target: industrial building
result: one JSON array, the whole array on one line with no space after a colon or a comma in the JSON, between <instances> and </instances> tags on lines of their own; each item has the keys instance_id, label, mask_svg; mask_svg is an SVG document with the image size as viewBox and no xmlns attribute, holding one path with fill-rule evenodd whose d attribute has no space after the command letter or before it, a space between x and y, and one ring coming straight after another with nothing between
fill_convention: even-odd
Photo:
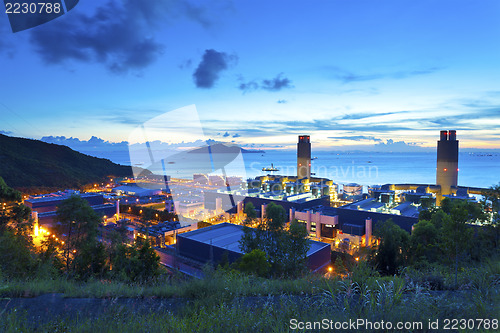
<instances>
[{"instance_id":1,"label":"industrial building","mask_svg":"<svg viewBox=\"0 0 500 333\"><path fill-rule=\"evenodd\" d=\"M49 225L57 221L57 208L61 203L63 201L71 197L71 195L77 195L88 202L92 209L101 217L110 217L119 213L118 202L116 205L104 203L104 198L102 194L94 193L81 193L77 191L70 191L59 192L37 197L33 197L24 201L25 205L31 208L33 217L35 221L35 224L42 225Z\"/></svg>"},{"instance_id":2,"label":"industrial building","mask_svg":"<svg viewBox=\"0 0 500 333\"><path fill-rule=\"evenodd\" d=\"M57 206L64 200L68 199L72 194L78 195L85 200L92 206L100 205L104 204L104 199L103 195L94 193L85 193L81 194L77 191L73 191L69 190L71 191L57 192L53 193L42 196L32 197L24 201L24 204L29 207L33 211L37 211L38 213L42 213L49 212L57 210Z\"/></svg>"},{"instance_id":3,"label":"industrial building","mask_svg":"<svg viewBox=\"0 0 500 333\"><path fill-rule=\"evenodd\" d=\"M150 197L162 194L162 190L158 188L149 188L137 186L136 184L127 184L129 185L124 185L116 187L112 190L114 192L120 195L127 195L133 197L139 198L146 197Z\"/></svg>"},{"instance_id":4,"label":"industrial building","mask_svg":"<svg viewBox=\"0 0 500 333\"><path fill-rule=\"evenodd\" d=\"M221 261L223 257L227 255L228 260L231 262L238 260L243 254L239 247L239 242L243 234L243 226L227 223L222 223L216 225L177 235L177 248L179 254L202 263L211 262L217 263ZM307 253L308 267L314 272L330 263L331 253L331 249L329 244L311 240L307 240L310 248Z\"/></svg>"}]
</instances>

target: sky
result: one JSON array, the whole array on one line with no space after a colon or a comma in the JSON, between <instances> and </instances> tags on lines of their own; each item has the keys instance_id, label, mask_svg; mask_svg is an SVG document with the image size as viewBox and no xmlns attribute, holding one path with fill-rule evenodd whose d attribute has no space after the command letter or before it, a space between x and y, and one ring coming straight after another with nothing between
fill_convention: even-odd
<instances>
[{"instance_id":1,"label":"sky","mask_svg":"<svg viewBox=\"0 0 500 333\"><path fill-rule=\"evenodd\" d=\"M60 18L30 29L13 33L6 14L0 14L0 133L66 144L77 142L114 149L128 141L135 128L172 110L195 104L205 137L218 141L231 141L243 147L265 149L294 149L299 135L308 133L315 148L372 151L392 149L404 151L434 148L441 129L455 129L462 148L500 149L500 2L496 0L471 1L467 0L371 0L255 1L239 0L189 1L85 0ZM186 136L184 145L195 139Z\"/></svg>"}]
</instances>

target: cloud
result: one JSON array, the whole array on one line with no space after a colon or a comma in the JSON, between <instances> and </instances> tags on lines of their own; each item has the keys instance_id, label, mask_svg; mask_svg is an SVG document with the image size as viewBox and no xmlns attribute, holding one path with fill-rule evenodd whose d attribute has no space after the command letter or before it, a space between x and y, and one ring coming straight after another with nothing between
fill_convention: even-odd
<instances>
[{"instance_id":1,"label":"cloud","mask_svg":"<svg viewBox=\"0 0 500 333\"><path fill-rule=\"evenodd\" d=\"M228 137L231 135L227 132L226 131L223 135L223 137Z\"/></svg>"},{"instance_id":2,"label":"cloud","mask_svg":"<svg viewBox=\"0 0 500 333\"><path fill-rule=\"evenodd\" d=\"M216 82L219 78L220 73L228 68L229 64L236 61L238 57L223 52L219 52L213 49L205 50L202 60L193 74L193 78L197 88L212 88Z\"/></svg>"},{"instance_id":3,"label":"cloud","mask_svg":"<svg viewBox=\"0 0 500 333\"><path fill-rule=\"evenodd\" d=\"M209 15L203 8L195 6L187 2L140 1L128 0L120 1L108 0L97 7L92 14L87 14L81 11L73 11L54 21L31 30L30 40L36 51L47 64L62 64L68 60L87 63L101 63L114 73L125 73L130 70L141 70L152 64L163 52L165 46L156 41L152 33L161 25L173 17L186 17L195 21L204 26L210 25Z\"/></svg>"},{"instance_id":4,"label":"cloud","mask_svg":"<svg viewBox=\"0 0 500 333\"><path fill-rule=\"evenodd\" d=\"M238 133L235 134L231 137L236 138L240 137L240 134L236 134Z\"/></svg>"},{"instance_id":5,"label":"cloud","mask_svg":"<svg viewBox=\"0 0 500 333\"><path fill-rule=\"evenodd\" d=\"M262 81L261 86L262 89L270 91L278 91L286 88L290 88L292 87L291 82L288 78L284 77L282 77L284 73L279 73L278 76L272 79L268 80L267 79Z\"/></svg>"},{"instance_id":6,"label":"cloud","mask_svg":"<svg viewBox=\"0 0 500 333\"><path fill-rule=\"evenodd\" d=\"M257 82L253 81L250 81L246 83L241 83L238 88L246 93L247 92L253 91L258 89L259 88L259 84Z\"/></svg>"},{"instance_id":7,"label":"cloud","mask_svg":"<svg viewBox=\"0 0 500 333\"><path fill-rule=\"evenodd\" d=\"M435 148L425 148L421 147L416 143L401 141L395 141L391 139L387 139L385 143L384 142L380 142L374 145L375 150L378 151L404 152L410 151L431 150Z\"/></svg>"},{"instance_id":8,"label":"cloud","mask_svg":"<svg viewBox=\"0 0 500 333\"><path fill-rule=\"evenodd\" d=\"M276 102L279 104L284 104L288 103L288 101L283 99L281 99Z\"/></svg>"},{"instance_id":9,"label":"cloud","mask_svg":"<svg viewBox=\"0 0 500 333\"><path fill-rule=\"evenodd\" d=\"M363 141L370 141L381 142L382 140L378 138L371 136L363 136L359 135L361 136L344 136L328 137L329 139L342 140Z\"/></svg>"},{"instance_id":10,"label":"cloud","mask_svg":"<svg viewBox=\"0 0 500 333\"><path fill-rule=\"evenodd\" d=\"M124 141L115 143L116 142L109 142L97 137L93 136L88 140L81 140L77 138L61 136L43 136L40 140L47 143L51 143L55 144L64 145L81 152L104 151L128 151L128 142Z\"/></svg>"},{"instance_id":11,"label":"cloud","mask_svg":"<svg viewBox=\"0 0 500 333\"><path fill-rule=\"evenodd\" d=\"M440 67L432 67L421 69L405 71L401 71L382 73L372 73L368 74L355 73L338 67L332 66L326 66L321 69L327 72L329 77L333 79L341 81L342 83L346 83L366 81L376 80L385 78L396 79L402 79L415 76L426 75L431 74L438 71L444 69Z\"/></svg>"},{"instance_id":12,"label":"cloud","mask_svg":"<svg viewBox=\"0 0 500 333\"><path fill-rule=\"evenodd\" d=\"M473 109L473 112L466 112L458 114L438 116L433 118L427 119L423 122L429 126L435 128L452 127L457 130L478 130L483 129L490 130L499 129L498 122L500 118L500 106L490 105L492 106L486 106L481 103L476 104L474 103L466 103L462 105Z\"/></svg>"},{"instance_id":13,"label":"cloud","mask_svg":"<svg viewBox=\"0 0 500 333\"><path fill-rule=\"evenodd\" d=\"M10 131L8 131L0 130L0 134L6 135L10 135L14 133Z\"/></svg>"},{"instance_id":14,"label":"cloud","mask_svg":"<svg viewBox=\"0 0 500 333\"><path fill-rule=\"evenodd\" d=\"M284 77L284 73L279 73L275 78L269 79L264 79L259 83L255 80L250 81L242 83L237 87L245 93L253 91L260 89L270 91L278 91L289 88L293 88L292 82L288 77ZM240 80L244 80L241 77Z\"/></svg>"}]
</instances>

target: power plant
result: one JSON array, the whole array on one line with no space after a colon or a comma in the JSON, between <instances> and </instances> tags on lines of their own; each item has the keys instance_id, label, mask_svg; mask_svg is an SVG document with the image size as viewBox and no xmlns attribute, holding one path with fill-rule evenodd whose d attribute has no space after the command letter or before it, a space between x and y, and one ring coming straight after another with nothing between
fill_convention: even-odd
<instances>
[{"instance_id":1,"label":"power plant","mask_svg":"<svg viewBox=\"0 0 500 333\"><path fill-rule=\"evenodd\" d=\"M456 130L440 131L440 139L437 143L437 158L436 181L436 185L440 185L440 192L437 197L437 204L439 205L443 195L449 195L456 191L458 184L458 147L459 142L456 138Z\"/></svg>"}]
</instances>

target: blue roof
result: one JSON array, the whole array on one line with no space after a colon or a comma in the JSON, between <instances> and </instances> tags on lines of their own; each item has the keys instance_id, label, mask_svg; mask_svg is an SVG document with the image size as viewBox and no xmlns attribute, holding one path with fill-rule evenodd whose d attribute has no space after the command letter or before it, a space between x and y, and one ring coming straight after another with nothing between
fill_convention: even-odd
<instances>
[{"instance_id":1,"label":"blue roof","mask_svg":"<svg viewBox=\"0 0 500 333\"><path fill-rule=\"evenodd\" d=\"M200 242L239 253L243 253L239 247L239 241L243 235L243 226L229 223L223 223L215 225L181 234L176 237L182 237ZM323 248L331 246L328 244L312 240L308 240L310 247L309 251L307 253L307 257Z\"/></svg>"}]
</instances>

